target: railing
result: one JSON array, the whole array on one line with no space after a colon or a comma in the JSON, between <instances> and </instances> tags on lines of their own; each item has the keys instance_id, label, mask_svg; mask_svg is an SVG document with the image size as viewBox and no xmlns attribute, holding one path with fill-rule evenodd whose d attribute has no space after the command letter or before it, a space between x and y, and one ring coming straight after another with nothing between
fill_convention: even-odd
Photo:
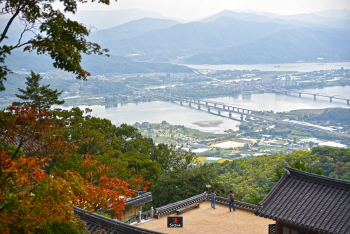
<instances>
[{"instance_id":1,"label":"railing","mask_svg":"<svg viewBox=\"0 0 350 234\"><path fill-rule=\"evenodd\" d=\"M151 210L144 212L141 214L141 219L143 219L147 220L151 215Z\"/></svg>"},{"instance_id":2,"label":"railing","mask_svg":"<svg viewBox=\"0 0 350 234\"><path fill-rule=\"evenodd\" d=\"M178 209L183 208L201 201L208 200L210 200L209 196L207 196L207 192L204 192L204 193L194 196L185 200L180 201L169 204L155 209L155 215L159 217L159 216L172 212L176 211ZM236 208L248 210L254 212L258 209L258 206L256 205L240 201L235 200L235 206ZM220 203L221 204L228 205L229 203L229 198L219 197L221 196L216 196L216 202Z\"/></svg>"},{"instance_id":3,"label":"railing","mask_svg":"<svg viewBox=\"0 0 350 234\"><path fill-rule=\"evenodd\" d=\"M79 216L81 220L83 220L86 224L86 230L92 233L103 229L106 233L127 234L153 234L151 233L162 234L159 232L153 231L130 225L122 222L118 220L110 219L95 213L92 213L77 207L74 207L74 214Z\"/></svg>"},{"instance_id":4,"label":"railing","mask_svg":"<svg viewBox=\"0 0 350 234\"><path fill-rule=\"evenodd\" d=\"M235 200L234 203L235 203L235 207L238 208L248 210L254 212L258 209L258 206L256 205L244 202ZM222 204L228 205L230 200L229 198L219 197L221 196L216 196L215 201Z\"/></svg>"}]
</instances>

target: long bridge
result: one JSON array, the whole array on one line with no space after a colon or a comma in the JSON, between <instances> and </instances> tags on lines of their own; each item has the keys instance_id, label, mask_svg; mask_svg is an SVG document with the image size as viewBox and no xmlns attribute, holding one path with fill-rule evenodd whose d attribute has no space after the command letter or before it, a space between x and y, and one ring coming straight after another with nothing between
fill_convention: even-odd
<instances>
[{"instance_id":1,"label":"long bridge","mask_svg":"<svg viewBox=\"0 0 350 234\"><path fill-rule=\"evenodd\" d=\"M329 130L313 125L309 125L288 121L284 121L271 118L260 115L258 114L262 111L253 110L249 109L226 104L224 103L207 100L202 100L185 97L176 96L172 96L162 95L158 94L157 96L161 97L167 100L175 103L178 102L182 107L186 103L190 107L195 108L199 110L206 110L210 113L218 115L218 116L227 117L222 114L222 112L227 112L230 119L232 119L232 114L240 114L240 120L243 121L245 116L261 119L271 122L277 123L279 124L286 125L289 127L294 128L311 131L316 131L323 132L341 137L345 137L350 138L350 135L336 132Z\"/></svg>"},{"instance_id":2,"label":"long bridge","mask_svg":"<svg viewBox=\"0 0 350 234\"><path fill-rule=\"evenodd\" d=\"M185 105L183 104L187 103L189 107L197 107L198 110L205 109L210 113L213 113L213 111L217 111L217 115L222 115L222 112L227 112L230 119L231 118L233 113L242 115L241 116L241 120L243 120L244 116L253 116L251 115L258 112L258 111L226 104L225 103L217 102L209 100L202 100L190 98L185 97L175 96L157 95L173 102L177 101L181 105Z\"/></svg>"},{"instance_id":3,"label":"long bridge","mask_svg":"<svg viewBox=\"0 0 350 234\"><path fill-rule=\"evenodd\" d=\"M289 89L291 90L283 89L271 89L270 91L277 93L282 93L287 95L293 93L297 93L299 97L302 97L302 95L310 95L314 97L314 100L316 100L316 96L329 98L330 102L332 102L334 98L335 99L342 100L346 101L347 105L350 105L350 98L345 97L341 95L330 95L326 93L315 93L305 90L301 90Z\"/></svg>"}]
</instances>

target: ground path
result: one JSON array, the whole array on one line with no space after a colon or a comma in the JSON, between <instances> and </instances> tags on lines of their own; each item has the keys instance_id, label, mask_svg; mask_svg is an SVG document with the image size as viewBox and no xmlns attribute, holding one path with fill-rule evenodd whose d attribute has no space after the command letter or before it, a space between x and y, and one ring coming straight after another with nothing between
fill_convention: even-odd
<instances>
[{"instance_id":1,"label":"ground path","mask_svg":"<svg viewBox=\"0 0 350 234\"><path fill-rule=\"evenodd\" d=\"M165 215L159 219L154 219L148 222L140 224L139 227L160 232L172 234L178 233L191 234L217 234L221 233L240 234L268 234L268 224L272 224L276 223L272 220L256 216L253 212L238 209L234 212L229 212L229 209L227 205L216 204L216 209L212 209L208 200L204 202L200 203L200 208L190 210L179 216L183 216L184 228L167 228L167 219ZM175 217L175 214L170 215Z\"/></svg>"}]
</instances>

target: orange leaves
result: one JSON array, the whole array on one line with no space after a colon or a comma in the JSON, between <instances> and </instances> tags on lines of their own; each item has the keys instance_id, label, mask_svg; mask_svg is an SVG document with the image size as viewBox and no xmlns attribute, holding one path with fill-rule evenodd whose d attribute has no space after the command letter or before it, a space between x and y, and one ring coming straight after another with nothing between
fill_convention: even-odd
<instances>
[{"instance_id":1,"label":"orange leaves","mask_svg":"<svg viewBox=\"0 0 350 234\"><path fill-rule=\"evenodd\" d=\"M48 110L43 110L39 111L38 109L26 104L15 104L15 103L6 109L6 111L1 113L6 121L3 122L0 129L1 143L6 142L17 147L17 150L9 157L14 158L18 157L18 151L21 147L27 155L45 156L56 157L62 152L66 151L73 148L73 145L64 141L58 132L64 125L64 123L55 119Z\"/></svg>"},{"instance_id":2,"label":"orange leaves","mask_svg":"<svg viewBox=\"0 0 350 234\"><path fill-rule=\"evenodd\" d=\"M0 233L17 232L32 232L55 222L68 222L73 219L76 223L72 207L77 206L92 211L101 209L108 210L112 209L116 217L120 218L125 207L125 202L124 198L133 196L135 189L144 190L148 188L149 182L144 182L140 177L129 183L116 177L116 173L110 166L102 164L90 154L79 155L78 166L80 173L67 169L50 174L45 171L46 167L56 162L66 163L69 156L76 155L76 151L72 154L70 150L75 149L73 144L70 144L63 140L59 130L67 125L55 119L49 111L38 112L35 108L25 105L13 105L4 112L0 112L0 117L7 115L1 123L0 136Z\"/></svg>"},{"instance_id":3,"label":"orange leaves","mask_svg":"<svg viewBox=\"0 0 350 234\"><path fill-rule=\"evenodd\" d=\"M100 162L96 160L92 160L92 155L88 154L84 154L83 156L82 154L82 158L84 158L87 160L83 161L82 165L85 166L86 166L90 169L95 165L96 165Z\"/></svg>"},{"instance_id":4,"label":"orange leaves","mask_svg":"<svg viewBox=\"0 0 350 234\"><path fill-rule=\"evenodd\" d=\"M8 157L8 156L5 150L2 156L2 167L3 169L1 175L1 184L5 184L9 182L13 184L25 185L26 184L36 183L41 180L45 179L47 175L45 171L41 170L42 165L45 161L44 157L43 159L35 158L29 158L25 156L21 156L18 160L14 160Z\"/></svg>"}]
</instances>

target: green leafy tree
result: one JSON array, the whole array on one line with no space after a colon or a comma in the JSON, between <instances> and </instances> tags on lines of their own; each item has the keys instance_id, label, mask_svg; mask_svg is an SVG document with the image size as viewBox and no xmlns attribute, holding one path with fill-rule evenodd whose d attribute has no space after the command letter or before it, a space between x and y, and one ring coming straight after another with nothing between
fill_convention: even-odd
<instances>
[{"instance_id":1,"label":"green leafy tree","mask_svg":"<svg viewBox=\"0 0 350 234\"><path fill-rule=\"evenodd\" d=\"M153 201L152 203L155 207L159 207L170 203L189 198L189 197L197 195L206 191L207 190L206 185L210 183L211 188L215 190L217 195L226 197L230 189L218 181L218 178L213 169L204 165L198 168L185 169L179 168L171 171L163 172L158 181L152 190Z\"/></svg>"},{"instance_id":2,"label":"green leafy tree","mask_svg":"<svg viewBox=\"0 0 350 234\"><path fill-rule=\"evenodd\" d=\"M63 6L63 11L57 9L52 5L57 1L49 0L1 0L2 9L0 15L10 15L0 36L0 92L5 89L3 82L10 71L4 64L6 56L16 49L23 48L23 51L35 51L39 54L48 54L54 61L53 66L66 71L71 72L77 76L77 79L85 79L90 74L81 67L81 54L92 54L90 53L101 54L108 51L106 49L102 50L100 46L95 43L87 42L85 37L89 35L89 29L85 26L77 22L66 18L65 13L76 13L78 3L85 3L89 1L81 0L76 1L66 0L60 0ZM7 43L8 33L16 19L19 19L24 27L16 44ZM32 37L26 41L22 35L32 33ZM110 0L100 0L99 3L110 4ZM95 0L90 1L95 3Z\"/></svg>"},{"instance_id":3,"label":"green leafy tree","mask_svg":"<svg viewBox=\"0 0 350 234\"><path fill-rule=\"evenodd\" d=\"M55 105L60 105L64 103L64 100L58 100L58 96L62 95L62 91L58 92L57 88L56 90L49 89L50 85L42 85L41 87L39 83L41 79L42 79L40 75L35 73L32 70L31 75L32 76L26 77L27 80L26 85L27 85L26 89L24 89L18 88L18 89L22 94L23 95L17 94L15 96L23 100L28 100L30 105L31 105L39 109L39 110L44 109L49 109L52 105L57 104Z\"/></svg>"},{"instance_id":4,"label":"green leafy tree","mask_svg":"<svg viewBox=\"0 0 350 234\"><path fill-rule=\"evenodd\" d=\"M299 159L300 160L297 160L291 163L290 166L290 167L300 170L311 173L312 171L312 167L308 164L304 162Z\"/></svg>"},{"instance_id":5,"label":"green leafy tree","mask_svg":"<svg viewBox=\"0 0 350 234\"><path fill-rule=\"evenodd\" d=\"M274 171L272 180L275 182L279 182L278 181L283 175L285 171L284 168L276 168Z\"/></svg>"}]
</instances>

